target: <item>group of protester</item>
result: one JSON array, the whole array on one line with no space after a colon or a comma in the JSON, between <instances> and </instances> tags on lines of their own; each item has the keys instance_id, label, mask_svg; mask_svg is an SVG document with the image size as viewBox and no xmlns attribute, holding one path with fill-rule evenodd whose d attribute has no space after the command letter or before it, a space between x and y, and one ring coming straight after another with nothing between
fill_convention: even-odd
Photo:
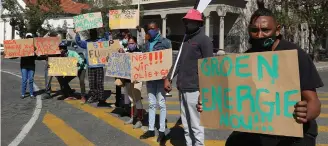
<instances>
[{"instance_id":1,"label":"group of protester","mask_svg":"<svg viewBox=\"0 0 328 146\"><path fill-rule=\"evenodd\" d=\"M213 56L213 45L209 37L206 36L202 28L203 24L203 18L201 12L191 8L183 19L183 22L186 29L186 37L178 64L174 73L172 68L170 73L161 80L147 81L146 84L148 94L149 108L149 115L148 119L149 123L148 131L141 135L139 139L146 139L155 136L155 116L158 103L160 112L158 142L165 140L166 120L166 104L165 93L172 91L170 75L177 76L177 89L179 90L181 115L181 119L185 133L186 145L191 146L200 146L205 145L204 127L200 123L200 112L202 112L202 104L200 99L197 60L199 59ZM258 9L252 16L249 25L249 41L252 47L245 53L271 51L276 51L296 49L298 53L299 69L302 100L295 104L294 117L297 122L304 124L304 138L299 138L267 135L241 132L233 132L227 140L226 145L231 146L243 145L262 146L304 146L314 146L318 128L315 120L320 114L320 103L315 89L324 86L312 61L304 51L294 44L283 39L280 31L280 27L273 13L269 10L265 8L263 2L258 2ZM83 102L92 103L97 101L99 106L107 104L104 94L104 65L88 65L88 55L82 56L68 49L64 41L59 45L61 53L59 56L64 57L74 57L78 58L79 77ZM156 23L152 22L148 26L146 33L150 39L143 42L144 35L138 26L138 37L133 37L128 31L122 31L120 37L121 48L119 53L134 53L155 51L172 48L170 40L161 36L159 29ZM129 111L131 118L124 124L130 124L135 123L134 128L139 128L142 126L143 112L141 93L142 82L131 82L130 80L116 79L116 107L122 107L119 102L124 101L123 109L132 109ZM33 77L35 65L33 57L21 57L22 81L22 98L25 94L26 80L29 79L30 89L30 96L34 98L33 89ZM89 40L81 40L79 34L76 35L76 42L81 48L87 49L87 42L110 41L109 38L110 33L106 33L104 38L99 39L96 29L91 29ZM70 88L68 84L74 77L57 77L63 93L63 99L69 98L74 91ZM88 75L90 92L86 95L84 81L86 69L88 69ZM121 88L123 87L125 91L124 98L121 97ZM46 85L50 84L51 78L46 80ZM47 85L47 92L51 88ZM27 37L33 37L28 34Z\"/></svg>"}]
</instances>

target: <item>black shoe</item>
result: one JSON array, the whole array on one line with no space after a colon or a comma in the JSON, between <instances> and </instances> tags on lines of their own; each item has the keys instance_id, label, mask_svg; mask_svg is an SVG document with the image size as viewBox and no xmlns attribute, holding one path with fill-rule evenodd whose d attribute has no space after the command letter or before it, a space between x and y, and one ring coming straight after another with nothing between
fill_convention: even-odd
<instances>
[{"instance_id":1,"label":"black shoe","mask_svg":"<svg viewBox=\"0 0 328 146\"><path fill-rule=\"evenodd\" d=\"M24 99L26 97L24 96L20 96L21 99Z\"/></svg>"},{"instance_id":2,"label":"black shoe","mask_svg":"<svg viewBox=\"0 0 328 146\"><path fill-rule=\"evenodd\" d=\"M151 137L154 137L155 136L155 132L153 131L148 130L148 131L144 133L144 134L140 136L140 139L147 139Z\"/></svg>"},{"instance_id":3,"label":"black shoe","mask_svg":"<svg viewBox=\"0 0 328 146\"><path fill-rule=\"evenodd\" d=\"M111 105L105 101L102 100L98 102L97 107L107 107L111 108Z\"/></svg>"},{"instance_id":4,"label":"black shoe","mask_svg":"<svg viewBox=\"0 0 328 146\"><path fill-rule=\"evenodd\" d=\"M118 108L120 108L120 104L119 103L115 103L115 107Z\"/></svg>"},{"instance_id":5,"label":"black shoe","mask_svg":"<svg viewBox=\"0 0 328 146\"><path fill-rule=\"evenodd\" d=\"M69 92L69 94L73 94L77 91L75 89L71 89Z\"/></svg>"},{"instance_id":6,"label":"black shoe","mask_svg":"<svg viewBox=\"0 0 328 146\"><path fill-rule=\"evenodd\" d=\"M37 98L33 95L30 96L31 99L34 99Z\"/></svg>"},{"instance_id":7,"label":"black shoe","mask_svg":"<svg viewBox=\"0 0 328 146\"><path fill-rule=\"evenodd\" d=\"M68 97L64 96L61 96L56 99L58 100L64 100Z\"/></svg>"},{"instance_id":8,"label":"black shoe","mask_svg":"<svg viewBox=\"0 0 328 146\"><path fill-rule=\"evenodd\" d=\"M165 139L165 133L163 132L159 132L158 139L157 137L157 142L163 142Z\"/></svg>"},{"instance_id":9,"label":"black shoe","mask_svg":"<svg viewBox=\"0 0 328 146\"><path fill-rule=\"evenodd\" d=\"M51 99L52 97L50 94L46 93L45 93L41 95L42 99L42 100Z\"/></svg>"}]
</instances>

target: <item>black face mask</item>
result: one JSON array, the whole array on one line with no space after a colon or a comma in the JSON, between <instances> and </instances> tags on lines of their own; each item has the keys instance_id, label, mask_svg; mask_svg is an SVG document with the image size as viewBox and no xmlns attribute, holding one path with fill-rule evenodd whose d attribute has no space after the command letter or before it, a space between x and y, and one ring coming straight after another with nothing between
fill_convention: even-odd
<instances>
[{"instance_id":1,"label":"black face mask","mask_svg":"<svg viewBox=\"0 0 328 146\"><path fill-rule=\"evenodd\" d=\"M253 51L254 50L263 51L272 51L272 46L274 43L276 39L276 38L275 34L274 36L263 38L257 39L251 38L249 41L249 42L252 46Z\"/></svg>"},{"instance_id":2,"label":"black face mask","mask_svg":"<svg viewBox=\"0 0 328 146\"><path fill-rule=\"evenodd\" d=\"M185 25L186 31L187 34L191 34L197 31L200 27L198 24L194 23L189 23Z\"/></svg>"}]
</instances>

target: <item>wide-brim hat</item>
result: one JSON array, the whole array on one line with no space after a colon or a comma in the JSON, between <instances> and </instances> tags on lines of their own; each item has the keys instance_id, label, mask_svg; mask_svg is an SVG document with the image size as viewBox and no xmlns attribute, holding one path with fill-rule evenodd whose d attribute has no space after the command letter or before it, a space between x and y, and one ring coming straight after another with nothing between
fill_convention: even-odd
<instances>
[{"instance_id":1,"label":"wide-brim hat","mask_svg":"<svg viewBox=\"0 0 328 146\"><path fill-rule=\"evenodd\" d=\"M202 15L198 10L194 9L190 9L185 16L185 17L182 18L185 19L199 21L203 21L202 16Z\"/></svg>"}]
</instances>

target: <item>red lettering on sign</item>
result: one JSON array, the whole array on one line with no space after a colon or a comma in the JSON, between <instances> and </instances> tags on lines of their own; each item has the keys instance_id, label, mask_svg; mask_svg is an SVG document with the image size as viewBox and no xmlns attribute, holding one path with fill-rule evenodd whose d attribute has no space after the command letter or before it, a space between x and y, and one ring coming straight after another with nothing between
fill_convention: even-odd
<instances>
[{"instance_id":1,"label":"red lettering on sign","mask_svg":"<svg viewBox=\"0 0 328 146\"><path fill-rule=\"evenodd\" d=\"M99 48L103 48L103 43L102 42L98 42L99 46Z\"/></svg>"},{"instance_id":2,"label":"red lettering on sign","mask_svg":"<svg viewBox=\"0 0 328 146\"><path fill-rule=\"evenodd\" d=\"M152 53L149 53L149 60L151 66L152 64Z\"/></svg>"},{"instance_id":3,"label":"red lettering on sign","mask_svg":"<svg viewBox=\"0 0 328 146\"><path fill-rule=\"evenodd\" d=\"M4 40L4 44L6 45L7 44L16 44L16 41L14 40Z\"/></svg>"},{"instance_id":4,"label":"red lettering on sign","mask_svg":"<svg viewBox=\"0 0 328 146\"><path fill-rule=\"evenodd\" d=\"M154 72L155 76L158 76L159 72L157 71Z\"/></svg>"},{"instance_id":5,"label":"red lettering on sign","mask_svg":"<svg viewBox=\"0 0 328 146\"><path fill-rule=\"evenodd\" d=\"M161 71L161 75L164 76L166 76L168 73L169 72L168 69L162 69Z\"/></svg>"},{"instance_id":6,"label":"red lettering on sign","mask_svg":"<svg viewBox=\"0 0 328 146\"><path fill-rule=\"evenodd\" d=\"M159 63L158 62L158 52L155 52L155 64Z\"/></svg>"},{"instance_id":7,"label":"red lettering on sign","mask_svg":"<svg viewBox=\"0 0 328 146\"><path fill-rule=\"evenodd\" d=\"M163 59L163 54L162 53L164 52L160 51L162 52L159 52L160 63L164 62L162 61Z\"/></svg>"}]
</instances>

